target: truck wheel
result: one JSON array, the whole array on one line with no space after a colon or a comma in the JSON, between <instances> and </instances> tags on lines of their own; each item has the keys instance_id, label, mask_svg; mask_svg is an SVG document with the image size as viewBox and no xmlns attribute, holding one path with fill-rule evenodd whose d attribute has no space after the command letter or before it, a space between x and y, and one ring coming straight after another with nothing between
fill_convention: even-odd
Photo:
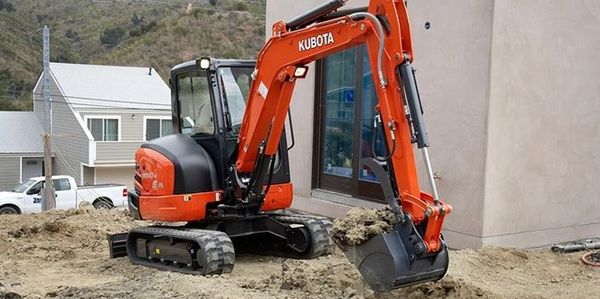
<instances>
[{"instance_id":1,"label":"truck wheel","mask_svg":"<svg viewBox=\"0 0 600 299\"><path fill-rule=\"evenodd\" d=\"M19 214L19 212L16 208L9 206L5 206L0 208L0 215L7 214Z\"/></svg>"},{"instance_id":2,"label":"truck wheel","mask_svg":"<svg viewBox=\"0 0 600 299\"><path fill-rule=\"evenodd\" d=\"M97 209L109 209L113 208L113 205L110 199L106 198L99 198L94 201L93 206Z\"/></svg>"}]
</instances>

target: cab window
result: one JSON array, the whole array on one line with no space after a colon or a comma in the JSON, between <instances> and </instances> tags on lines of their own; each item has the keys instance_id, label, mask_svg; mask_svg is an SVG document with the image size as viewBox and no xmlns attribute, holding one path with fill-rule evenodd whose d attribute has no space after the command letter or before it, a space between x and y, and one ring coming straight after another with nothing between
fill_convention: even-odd
<instances>
[{"instance_id":1,"label":"cab window","mask_svg":"<svg viewBox=\"0 0 600 299\"><path fill-rule=\"evenodd\" d=\"M177 76L177 94L180 107L180 124L182 133L190 135L213 135L215 131L215 120L213 115L213 111L208 79L205 72L201 71L196 71L182 74Z\"/></svg>"},{"instance_id":2,"label":"cab window","mask_svg":"<svg viewBox=\"0 0 600 299\"><path fill-rule=\"evenodd\" d=\"M53 182L55 190L56 191L63 191L70 190L71 188L70 184L68 179L64 178L65 179L54 179Z\"/></svg>"},{"instance_id":3,"label":"cab window","mask_svg":"<svg viewBox=\"0 0 600 299\"><path fill-rule=\"evenodd\" d=\"M43 181L41 181L37 183L27 191L27 195L35 195L40 193L41 191Z\"/></svg>"},{"instance_id":4,"label":"cab window","mask_svg":"<svg viewBox=\"0 0 600 299\"><path fill-rule=\"evenodd\" d=\"M232 130L228 133L228 137L237 138L244 114L251 82L251 75L254 69L250 67L237 67L233 68L227 67L218 68L219 77L221 82L222 90L226 102L225 103L228 109Z\"/></svg>"}]
</instances>

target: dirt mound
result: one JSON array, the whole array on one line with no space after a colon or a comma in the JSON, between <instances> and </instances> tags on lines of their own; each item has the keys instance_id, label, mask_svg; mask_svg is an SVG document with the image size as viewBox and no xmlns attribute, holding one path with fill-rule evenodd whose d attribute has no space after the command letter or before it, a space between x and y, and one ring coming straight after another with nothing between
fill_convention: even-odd
<instances>
[{"instance_id":1,"label":"dirt mound","mask_svg":"<svg viewBox=\"0 0 600 299\"><path fill-rule=\"evenodd\" d=\"M531 251L492 247L479 250L450 251L450 271L441 281L412 286L383 294L374 294L362 280L360 275L339 250L328 256L310 260L298 260L248 255L236 255L236 264L232 273L207 277L180 274L131 265L127 258L109 259L106 234L126 231L133 227L148 224L133 219L123 210L73 210L30 215L10 215L0 217L0 298L211 298L358 298L378 299L407 298L595 298L600 292L600 269L583 265L579 259L581 254L554 254L545 250Z\"/></svg>"},{"instance_id":2,"label":"dirt mound","mask_svg":"<svg viewBox=\"0 0 600 299\"><path fill-rule=\"evenodd\" d=\"M382 233L391 231L398 220L390 208L386 207L381 209L351 208L344 219L336 219L333 223L332 238L336 244L342 248L363 244L374 236Z\"/></svg>"}]
</instances>

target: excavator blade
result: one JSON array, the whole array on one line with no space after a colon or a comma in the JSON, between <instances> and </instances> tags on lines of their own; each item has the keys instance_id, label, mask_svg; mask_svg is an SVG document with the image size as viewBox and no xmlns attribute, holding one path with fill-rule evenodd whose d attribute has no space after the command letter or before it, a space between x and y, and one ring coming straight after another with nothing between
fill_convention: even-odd
<instances>
[{"instance_id":1,"label":"excavator blade","mask_svg":"<svg viewBox=\"0 0 600 299\"><path fill-rule=\"evenodd\" d=\"M344 252L348 259L356 266L366 282L375 292L385 292L408 285L441 279L447 271L449 261L447 248L444 242L440 251L434 254L419 255L414 251L413 244L406 244L411 242L412 224L397 224L391 232L377 235L365 243L344 249Z\"/></svg>"}]
</instances>

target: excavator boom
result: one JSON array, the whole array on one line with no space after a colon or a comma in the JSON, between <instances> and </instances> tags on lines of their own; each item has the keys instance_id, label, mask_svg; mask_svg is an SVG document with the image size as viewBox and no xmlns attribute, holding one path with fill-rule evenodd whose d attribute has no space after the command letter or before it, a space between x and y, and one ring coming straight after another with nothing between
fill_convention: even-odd
<instances>
[{"instance_id":1,"label":"excavator boom","mask_svg":"<svg viewBox=\"0 0 600 299\"><path fill-rule=\"evenodd\" d=\"M376 248L381 247L391 259L406 259L408 265L397 266L412 269L411 278L394 279L385 286L380 286L383 290L423 280L437 279L444 275L447 265L446 249L441 236L441 230L445 216L451 211L451 207L439 199L427 150L428 138L422 116L421 105L411 62L414 58L409 22L404 2L395 0L371 0L366 12L354 12L334 18L323 18L344 4L343 0L332 0L287 22L280 21L273 25L273 34L259 54L239 137L235 170L238 175L247 175L251 177L249 183L243 186L244 201L261 202L264 198L263 180L268 177L271 163L280 141L296 80L305 77L308 63L361 44L366 44L370 63L374 68L373 80L378 101L376 106L377 116L384 129L389 157L378 163L360 162L374 170L386 162L390 172L379 178L389 180L388 189L391 198L386 198L389 204L402 210L399 215L405 228L398 228L399 236L382 240ZM419 184L413 149L413 142L422 150L433 195L421 191ZM374 262L368 258L375 249L371 249L355 262L374 268L388 260L383 258ZM425 260L422 267L439 267L428 276L415 269L421 256ZM390 269L389 273L396 277L404 276L399 269ZM436 261L437 256L446 255L443 261Z\"/></svg>"}]
</instances>

